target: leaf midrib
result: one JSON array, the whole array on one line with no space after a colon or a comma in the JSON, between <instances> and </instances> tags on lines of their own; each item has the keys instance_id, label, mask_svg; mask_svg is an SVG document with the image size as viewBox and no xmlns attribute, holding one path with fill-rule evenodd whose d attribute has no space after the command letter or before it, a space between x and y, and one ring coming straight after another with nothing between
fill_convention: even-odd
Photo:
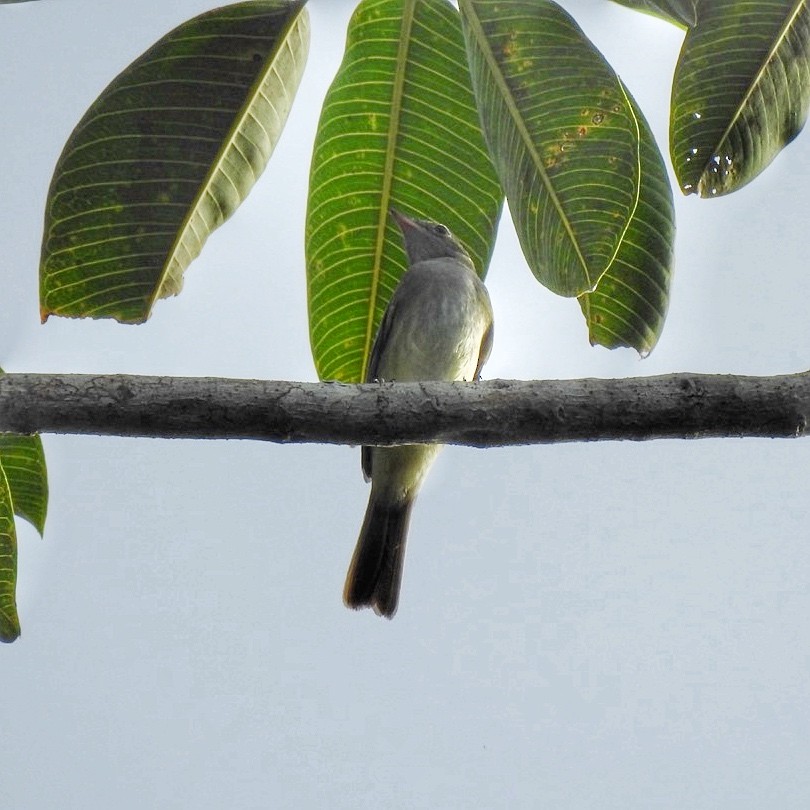
<instances>
[{"instance_id":1,"label":"leaf midrib","mask_svg":"<svg viewBox=\"0 0 810 810\"><path fill-rule=\"evenodd\" d=\"M592 285L588 264L583 254L570 221L548 175L515 103L510 89L492 51L489 47L479 19L474 11L470 0L459 0L459 5L466 13L467 21L474 33L476 42L487 63L505 102L510 115L518 130L521 139L524 144L558 214L589 284Z\"/></svg>"},{"instance_id":2,"label":"leaf midrib","mask_svg":"<svg viewBox=\"0 0 810 810\"><path fill-rule=\"evenodd\" d=\"M772 60L785 40L799 14L806 8L806 0L798 0L792 11L787 17L773 45L769 50L760 67L748 87L741 101L735 109L734 113L701 172L700 181L704 178L712 163L712 158L720 153L722 145L727 139L741 117L751 98L761 82Z\"/></svg>"},{"instance_id":3,"label":"leaf midrib","mask_svg":"<svg viewBox=\"0 0 810 810\"><path fill-rule=\"evenodd\" d=\"M606 264L605 269L595 283L592 289L595 289L601 279L608 271L616 259L623 245L629 229L637 211L641 192L642 167L641 162L641 130L636 112L627 90L621 79L617 76L618 85L624 97L626 108L629 112L635 127L636 163L635 194L632 207L626 219L624 227L617 241L615 250Z\"/></svg>"},{"instance_id":4,"label":"leaf midrib","mask_svg":"<svg viewBox=\"0 0 810 810\"><path fill-rule=\"evenodd\" d=\"M407 63L410 46L410 38L414 20L416 0L406 0L403 10L392 90L390 113L382 181L381 202L379 207L369 301L362 358L361 381L365 380L372 345L375 335L374 325L381 278L381 269L385 240L385 232L390 204L397 144L401 118Z\"/></svg>"},{"instance_id":5,"label":"leaf midrib","mask_svg":"<svg viewBox=\"0 0 810 810\"><path fill-rule=\"evenodd\" d=\"M285 26L279 31L277 40L279 44L271 53L248 90L243 103L224 138L207 174L201 183L198 191L177 231L177 236L167 255L160 278L147 305L147 311L150 313L155 303L161 296L179 251L183 247L186 235L205 195L208 194L222 212L221 205L211 193L213 179L225 164L225 158L233 145L236 149L236 137L251 114L251 110L258 96L264 96L261 90L268 77L274 70L283 48L287 47L295 55L288 41L290 33L303 22L304 5L298 11L290 16ZM281 84L286 85L283 79L276 70L276 76ZM178 264L182 265L181 259L177 259ZM223 168L223 174L229 179Z\"/></svg>"}]
</instances>

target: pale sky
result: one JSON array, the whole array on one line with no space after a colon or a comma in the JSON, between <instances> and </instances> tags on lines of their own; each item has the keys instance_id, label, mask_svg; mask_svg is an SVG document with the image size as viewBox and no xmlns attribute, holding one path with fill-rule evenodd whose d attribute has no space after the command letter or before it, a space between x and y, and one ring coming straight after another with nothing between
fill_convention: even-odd
<instances>
[{"instance_id":1,"label":"pale sky","mask_svg":"<svg viewBox=\"0 0 810 810\"><path fill-rule=\"evenodd\" d=\"M810 630L810 549L807 526L809 441L757 440L583 444L491 450L449 448L441 455L415 507L399 612L393 622L343 608L340 591L368 497L357 448L46 436L52 502L44 540L22 523L19 532L21 640L0 649L3 699L0 807L21 810L136 808L618 808L805 808L810 800ZM41 0L0 7L2 216L0 220L4 314L0 324L0 365L8 371L128 373L314 380L306 326L303 231L309 156L322 97L336 70L353 1L311 0L312 46L307 72L282 141L253 194L189 269L182 296L159 303L146 326L38 318L37 271L45 196L54 164L69 133L93 99L118 72L173 26L215 5L206 1ZM673 292L665 334L649 359L590 347L577 303L554 297L533 281L505 216L489 277L497 330L486 378L612 377L685 371L778 374L810 367L806 242L810 137L804 133L757 181L731 197L708 201L676 196L678 231ZM610 59L645 111L665 152L669 86L682 35L676 28L602 0L567 0L564 4Z\"/></svg>"}]
</instances>

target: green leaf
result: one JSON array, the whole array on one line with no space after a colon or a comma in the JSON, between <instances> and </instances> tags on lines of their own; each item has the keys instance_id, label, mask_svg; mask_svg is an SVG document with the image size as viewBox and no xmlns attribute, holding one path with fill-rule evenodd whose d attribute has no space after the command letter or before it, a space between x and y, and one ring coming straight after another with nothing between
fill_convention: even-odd
<instances>
[{"instance_id":1,"label":"green leaf","mask_svg":"<svg viewBox=\"0 0 810 810\"><path fill-rule=\"evenodd\" d=\"M654 15L684 28L694 25L697 17L697 7L699 0L613 0L616 2L627 7Z\"/></svg>"},{"instance_id":2,"label":"green leaf","mask_svg":"<svg viewBox=\"0 0 810 810\"><path fill-rule=\"evenodd\" d=\"M48 484L45 457L41 439L38 435L20 435L0 433L0 463L4 468L15 514L31 523L41 535L43 534L48 502Z\"/></svg>"},{"instance_id":3,"label":"green leaf","mask_svg":"<svg viewBox=\"0 0 810 810\"><path fill-rule=\"evenodd\" d=\"M615 258L639 199L640 176L637 117L623 84L570 16L550 0L459 0L473 82L487 141L506 195L524 255L537 278L553 292L571 297L592 290Z\"/></svg>"},{"instance_id":4,"label":"green leaf","mask_svg":"<svg viewBox=\"0 0 810 810\"><path fill-rule=\"evenodd\" d=\"M636 108L640 129L640 160L642 179L639 202L615 259L601 279L595 291L581 296L579 300L588 325L591 343L613 348L623 346L635 348L643 357L652 351L662 331L668 306L675 234L673 197L664 162L650 129L640 110Z\"/></svg>"},{"instance_id":5,"label":"green leaf","mask_svg":"<svg viewBox=\"0 0 810 810\"><path fill-rule=\"evenodd\" d=\"M17 546L11 496L2 463L0 463L0 642L13 642L20 634L20 627L16 604Z\"/></svg>"},{"instance_id":6,"label":"green leaf","mask_svg":"<svg viewBox=\"0 0 810 810\"><path fill-rule=\"evenodd\" d=\"M389 207L445 223L467 247L480 274L484 276L493 247L503 197L483 140L470 84L458 14L446 0L363 0L351 19L345 57L325 100L317 132L312 163L306 227L307 276L312 350L319 378L355 382L363 379L366 361L381 315L406 265L399 232L389 218Z\"/></svg>"},{"instance_id":7,"label":"green leaf","mask_svg":"<svg viewBox=\"0 0 810 810\"><path fill-rule=\"evenodd\" d=\"M201 249L208 235L234 212L262 172L278 140L302 73L308 47L308 17L301 0L253 0L227 6L194 18L169 33L115 78L88 110L68 140L56 167L47 202L40 277L40 300L43 321L50 315L112 317L124 322L141 322L147 319L156 298L176 294L182 286L182 274Z\"/></svg>"},{"instance_id":8,"label":"green leaf","mask_svg":"<svg viewBox=\"0 0 810 810\"><path fill-rule=\"evenodd\" d=\"M681 190L705 197L718 196L738 189L759 174L803 127L810 102L810 10L806 3L793 0L714 0L700 4L697 24L687 33L674 76L670 129L671 156Z\"/></svg>"}]
</instances>

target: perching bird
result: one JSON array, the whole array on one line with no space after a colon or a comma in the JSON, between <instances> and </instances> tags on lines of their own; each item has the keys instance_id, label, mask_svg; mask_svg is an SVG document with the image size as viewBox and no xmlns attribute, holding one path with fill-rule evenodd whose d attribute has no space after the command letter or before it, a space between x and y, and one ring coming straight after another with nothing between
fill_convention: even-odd
<instances>
[{"instance_id":1,"label":"perching bird","mask_svg":"<svg viewBox=\"0 0 810 810\"><path fill-rule=\"evenodd\" d=\"M492 348L493 316L488 292L476 274L470 256L445 226L428 220L412 219L391 208L391 214L402 232L409 265L389 302L371 350L366 381L477 380ZM350 608L372 607L376 613L391 619L397 609L410 512L420 487L441 445L405 445L390 447L362 447L363 476L372 483L369 503L343 591L344 602Z\"/></svg>"}]
</instances>

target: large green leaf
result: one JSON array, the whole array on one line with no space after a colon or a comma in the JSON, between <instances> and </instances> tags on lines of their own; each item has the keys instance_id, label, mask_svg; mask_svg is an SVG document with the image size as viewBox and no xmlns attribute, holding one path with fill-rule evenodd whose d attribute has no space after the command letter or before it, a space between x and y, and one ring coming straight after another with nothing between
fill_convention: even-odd
<instances>
[{"instance_id":1,"label":"large green leaf","mask_svg":"<svg viewBox=\"0 0 810 810\"><path fill-rule=\"evenodd\" d=\"M16 606L17 544L11 497L3 466L0 461L0 642L11 642L20 636L20 626Z\"/></svg>"},{"instance_id":2,"label":"large green leaf","mask_svg":"<svg viewBox=\"0 0 810 810\"><path fill-rule=\"evenodd\" d=\"M673 82L670 134L672 160L681 190L705 197L720 195L741 187L761 172L804 125L810 102L810 10L805 2L794 0L713 0L699 4L697 24L687 32Z\"/></svg>"},{"instance_id":3,"label":"large green leaf","mask_svg":"<svg viewBox=\"0 0 810 810\"><path fill-rule=\"evenodd\" d=\"M42 534L47 510L48 488L44 453L40 437L0 433L0 642L12 642L21 634L16 606L17 544L14 514L26 519Z\"/></svg>"},{"instance_id":4,"label":"large green leaf","mask_svg":"<svg viewBox=\"0 0 810 810\"><path fill-rule=\"evenodd\" d=\"M470 83L458 14L446 0L363 0L352 17L344 60L324 102L313 153L306 227L306 241L310 330L313 355L320 378L350 382L361 380L379 319L406 265L400 236L388 215L389 207L445 223L467 247L480 274L486 273L503 198L482 137Z\"/></svg>"},{"instance_id":5,"label":"large green leaf","mask_svg":"<svg viewBox=\"0 0 810 810\"><path fill-rule=\"evenodd\" d=\"M695 24L697 17L697 6L700 0L613 0L618 3L625 6L657 16L684 28Z\"/></svg>"},{"instance_id":6,"label":"large green leaf","mask_svg":"<svg viewBox=\"0 0 810 810\"><path fill-rule=\"evenodd\" d=\"M110 317L126 322L145 321L156 298L178 293L186 267L199 253L208 235L235 211L264 168L278 140L302 73L308 46L308 19L302 0L253 0L228 6L194 18L168 34L115 78L90 108L71 135L56 166L47 202L40 279L42 319L51 315Z\"/></svg>"},{"instance_id":7,"label":"large green leaf","mask_svg":"<svg viewBox=\"0 0 810 810\"><path fill-rule=\"evenodd\" d=\"M601 279L595 291L580 296L580 303L588 324L591 343L613 348L621 346L632 347L645 357L653 349L662 331L668 306L675 232L673 196L663 159L647 123L640 111L636 109L640 127L640 160L642 180L638 205L615 258Z\"/></svg>"},{"instance_id":8,"label":"large green leaf","mask_svg":"<svg viewBox=\"0 0 810 810\"><path fill-rule=\"evenodd\" d=\"M554 292L571 297L593 289L615 258L639 200L640 176L637 116L623 84L570 16L550 0L459 0L473 82L487 141L506 195L524 255L537 278Z\"/></svg>"},{"instance_id":9,"label":"large green leaf","mask_svg":"<svg viewBox=\"0 0 810 810\"><path fill-rule=\"evenodd\" d=\"M48 487L46 463L41 440L38 435L19 435L0 433L0 463L4 468L12 500L14 514L28 521L42 534L44 530L48 501Z\"/></svg>"}]
</instances>

